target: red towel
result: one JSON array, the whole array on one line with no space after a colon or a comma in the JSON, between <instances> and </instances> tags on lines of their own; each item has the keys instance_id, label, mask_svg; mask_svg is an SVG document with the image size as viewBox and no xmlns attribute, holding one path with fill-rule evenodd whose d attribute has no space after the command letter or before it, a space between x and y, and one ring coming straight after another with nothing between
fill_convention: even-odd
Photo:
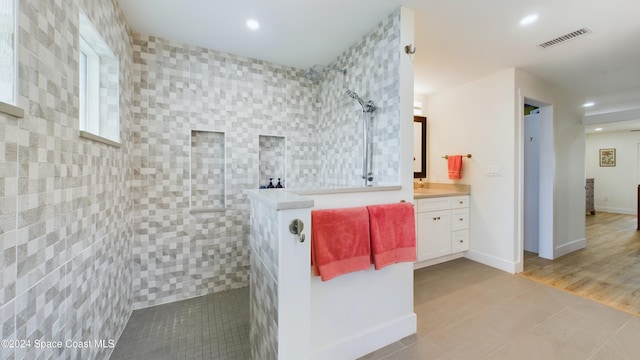
<instances>
[{"instance_id":1,"label":"red towel","mask_svg":"<svg viewBox=\"0 0 640 360\"><path fill-rule=\"evenodd\" d=\"M457 180L462 178L462 155L449 155L448 158L448 175L449 179L452 179Z\"/></svg>"},{"instance_id":2,"label":"red towel","mask_svg":"<svg viewBox=\"0 0 640 360\"><path fill-rule=\"evenodd\" d=\"M348 208L324 210L315 210L311 212L312 221L311 226L311 252L314 274L321 276L323 282L344 274L361 270L366 270L370 268L370 255L369 216L366 207L358 207L356 208Z\"/></svg>"},{"instance_id":3,"label":"red towel","mask_svg":"<svg viewBox=\"0 0 640 360\"><path fill-rule=\"evenodd\" d=\"M367 206L369 217L371 232L371 245L373 262L376 270L382 269L385 266L399 262L416 262L416 239L414 213L413 204L409 203L397 203L392 204Z\"/></svg>"}]
</instances>

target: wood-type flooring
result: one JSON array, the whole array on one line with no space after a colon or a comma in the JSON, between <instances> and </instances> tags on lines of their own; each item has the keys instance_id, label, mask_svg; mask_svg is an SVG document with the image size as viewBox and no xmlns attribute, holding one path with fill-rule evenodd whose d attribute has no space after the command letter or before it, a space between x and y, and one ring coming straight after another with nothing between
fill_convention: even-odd
<instances>
[{"instance_id":1,"label":"wood-type flooring","mask_svg":"<svg viewBox=\"0 0 640 360\"><path fill-rule=\"evenodd\" d=\"M540 258L534 253L525 252L524 272L519 275L541 283L549 285L636 315L640 315L640 231L637 231L636 216L599 212L594 215L586 215L586 231L587 247L583 249L552 260Z\"/></svg>"}]
</instances>

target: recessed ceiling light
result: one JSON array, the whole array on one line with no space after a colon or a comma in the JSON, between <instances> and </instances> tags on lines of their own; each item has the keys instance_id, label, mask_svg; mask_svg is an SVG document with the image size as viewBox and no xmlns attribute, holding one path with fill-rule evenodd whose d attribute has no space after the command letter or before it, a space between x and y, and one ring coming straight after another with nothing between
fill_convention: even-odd
<instances>
[{"instance_id":1,"label":"recessed ceiling light","mask_svg":"<svg viewBox=\"0 0 640 360\"><path fill-rule=\"evenodd\" d=\"M603 128L595 128L594 131L599 131L603 130Z\"/></svg>"},{"instance_id":2,"label":"recessed ceiling light","mask_svg":"<svg viewBox=\"0 0 640 360\"><path fill-rule=\"evenodd\" d=\"M593 102L586 102L588 103L584 103L583 106L584 107L591 107L595 105L595 103Z\"/></svg>"},{"instance_id":3,"label":"recessed ceiling light","mask_svg":"<svg viewBox=\"0 0 640 360\"><path fill-rule=\"evenodd\" d=\"M254 19L250 19L246 21L246 25L249 29L254 30L255 30L259 29L260 25L259 22Z\"/></svg>"},{"instance_id":4,"label":"recessed ceiling light","mask_svg":"<svg viewBox=\"0 0 640 360\"><path fill-rule=\"evenodd\" d=\"M530 14L521 19L520 24L520 25L525 26L530 25L537 21L538 19L538 14Z\"/></svg>"}]
</instances>

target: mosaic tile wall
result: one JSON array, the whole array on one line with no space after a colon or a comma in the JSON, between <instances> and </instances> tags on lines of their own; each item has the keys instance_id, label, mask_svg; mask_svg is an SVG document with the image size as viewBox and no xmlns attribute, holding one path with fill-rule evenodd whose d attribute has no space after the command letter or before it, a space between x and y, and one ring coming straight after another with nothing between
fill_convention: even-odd
<instances>
[{"instance_id":1,"label":"mosaic tile wall","mask_svg":"<svg viewBox=\"0 0 640 360\"><path fill-rule=\"evenodd\" d=\"M191 135L191 163L190 167L191 185L191 209L224 209L225 205L225 146L224 133L219 132L201 131L192 130Z\"/></svg>"},{"instance_id":2,"label":"mosaic tile wall","mask_svg":"<svg viewBox=\"0 0 640 360\"><path fill-rule=\"evenodd\" d=\"M334 65L348 69L347 76L331 72L318 84L305 79L302 70L174 42L142 34L133 34L134 68L134 181L134 309L249 285L249 202L244 190L258 188L265 174L260 173L260 136L285 137L286 188L312 188L332 186L362 186L361 107L343 93L346 87L358 92L364 98L373 99L379 108L375 116L375 162L376 184L398 183L399 48L399 11L383 21L370 33L339 57ZM226 165L226 208L220 212L190 214L189 168L190 134L193 129L209 129L225 133Z\"/></svg>"},{"instance_id":3,"label":"mosaic tile wall","mask_svg":"<svg viewBox=\"0 0 640 360\"><path fill-rule=\"evenodd\" d=\"M293 154L286 159L287 185L300 187L313 182L317 176L317 147L310 135L313 124L313 84L302 76L302 70L173 42L151 36L133 34L135 91L134 100L134 155L135 169L134 209L135 214L134 275L135 309L248 285L249 251L249 202L244 190L259 188L259 137L263 135L287 137L286 154ZM226 207L224 211L198 214L189 214L189 156L192 129L208 129L225 133L226 163Z\"/></svg>"},{"instance_id":4,"label":"mosaic tile wall","mask_svg":"<svg viewBox=\"0 0 640 360\"><path fill-rule=\"evenodd\" d=\"M345 94L346 89L354 91L365 101L372 100L378 109L372 115L374 141L373 162L374 185L399 184L399 108L400 30L400 14L398 10L383 21L372 31L338 57L330 66L348 71L346 75L329 70L319 84L319 112L317 133L319 137L320 181L324 187L344 187L363 186L363 151L362 108L358 102Z\"/></svg>"},{"instance_id":5,"label":"mosaic tile wall","mask_svg":"<svg viewBox=\"0 0 640 360\"><path fill-rule=\"evenodd\" d=\"M273 186L277 186L279 180L281 185L285 186L285 173L286 169L285 162L285 138L281 137L267 136L259 136L259 185L265 187L269 185L271 178Z\"/></svg>"},{"instance_id":6,"label":"mosaic tile wall","mask_svg":"<svg viewBox=\"0 0 640 360\"><path fill-rule=\"evenodd\" d=\"M279 264L278 211L256 200L252 200L251 215L251 225L253 229L258 229L251 232L250 245L251 249L250 304L250 332L251 354L253 360L278 360L278 268Z\"/></svg>"},{"instance_id":7,"label":"mosaic tile wall","mask_svg":"<svg viewBox=\"0 0 640 360\"><path fill-rule=\"evenodd\" d=\"M131 191L133 168L130 160L133 86L132 79L132 53L129 30L115 0L103 1L80 0L60 1L21 0L18 12L19 64L18 105L25 110L25 117L20 120L0 113L0 255L0 339L71 340L117 339L130 315L132 306L132 251L133 227L130 217L133 206ZM120 60L120 113L122 148L116 148L79 137L78 110L78 13L82 9ZM15 350L0 347L0 359L83 358L106 359L112 350L108 348L74 349L67 348L39 350L33 347Z\"/></svg>"}]
</instances>

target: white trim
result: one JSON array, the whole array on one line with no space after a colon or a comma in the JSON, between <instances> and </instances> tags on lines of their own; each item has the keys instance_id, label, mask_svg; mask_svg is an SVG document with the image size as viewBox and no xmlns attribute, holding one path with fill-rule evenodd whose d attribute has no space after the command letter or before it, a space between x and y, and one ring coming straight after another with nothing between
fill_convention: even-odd
<instances>
[{"instance_id":1,"label":"white trim","mask_svg":"<svg viewBox=\"0 0 640 360\"><path fill-rule=\"evenodd\" d=\"M622 208L603 206L597 206L596 209L596 215L598 211L599 212L603 212L620 214L633 215L637 215L637 209Z\"/></svg>"},{"instance_id":2,"label":"white trim","mask_svg":"<svg viewBox=\"0 0 640 360\"><path fill-rule=\"evenodd\" d=\"M80 75L80 96L85 96L86 100L86 109L84 109L84 119L82 108L80 110L80 129L96 135L100 135L100 113L99 115L100 99L99 95L100 87L100 58L91 45L88 44L82 36L80 36L80 57L86 56L86 66L83 73L82 68L83 61L79 61L80 65L79 73ZM83 83L87 85L83 95ZM82 101L80 101L80 107L82 107Z\"/></svg>"},{"instance_id":3,"label":"white trim","mask_svg":"<svg viewBox=\"0 0 640 360\"><path fill-rule=\"evenodd\" d=\"M119 148L122 146L121 143L103 137L86 131L82 131L78 132L80 137L84 138L98 142L115 147Z\"/></svg>"},{"instance_id":4,"label":"white trim","mask_svg":"<svg viewBox=\"0 0 640 360\"><path fill-rule=\"evenodd\" d=\"M514 274L517 272L518 266L518 262L513 262L503 259L484 253L479 252L475 250L470 250L466 252L465 257L466 258L485 265L490 266L503 271Z\"/></svg>"},{"instance_id":5,"label":"white trim","mask_svg":"<svg viewBox=\"0 0 640 360\"><path fill-rule=\"evenodd\" d=\"M586 239L582 237L582 239L575 240L569 243L557 246L554 250L554 259L564 255L571 253L571 252L586 248L587 244Z\"/></svg>"},{"instance_id":6,"label":"white trim","mask_svg":"<svg viewBox=\"0 0 640 360\"><path fill-rule=\"evenodd\" d=\"M11 53L11 57L9 66L12 72L11 87L9 98L4 99L0 99L0 103L16 107L17 103L18 93L17 89L18 83L18 28L17 24L18 20L18 11L17 0L13 0L11 5L8 8L12 22L13 47ZM15 115L19 112L13 112L14 109L5 107L0 108L0 112L6 113L18 117L24 117Z\"/></svg>"},{"instance_id":7,"label":"white trim","mask_svg":"<svg viewBox=\"0 0 640 360\"><path fill-rule=\"evenodd\" d=\"M324 360L328 359L337 360L352 360L361 357L390 344L400 340L417 332L417 317L415 313L412 314L350 337L342 339L338 342L334 343L313 351L311 355L311 360Z\"/></svg>"},{"instance_id":8,"label":"white trim","mask_svg":"<svg viewBox=\"0 0 640 360\"><path fill-rule=\"evenodd\" d=\"M458 252L460 253L456 253L448 255L447 255L432 259L416 262L414 264L414 270L420 269L426 267L435 265L453 260L464 257L465 253L466 252Z\"/></svg>"},{"instance_id":9,"label":"white trim","mask_svg":"<svg viewBox=\"0 0 640 360\"><path fill-rule=\"evenodd\" d=\"M11 104L0 101L0 113L4 113L19 118L23 118L24 116L24 111L22 108L15 106Z\"/></svg>"}]
</instances>

